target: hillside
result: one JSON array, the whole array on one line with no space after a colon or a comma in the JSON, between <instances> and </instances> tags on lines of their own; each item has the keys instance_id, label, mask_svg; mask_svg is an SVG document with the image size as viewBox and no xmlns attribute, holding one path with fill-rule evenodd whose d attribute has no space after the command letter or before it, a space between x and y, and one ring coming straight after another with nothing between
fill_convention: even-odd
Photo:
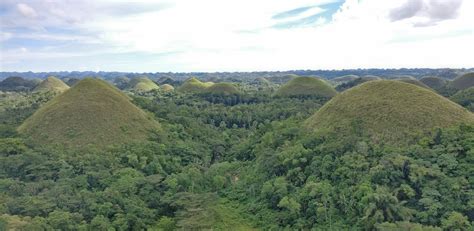
<instances>
[{"instance_id":1,"label":"hillside","mask_svg":"<svg viewBox=\"0 0 474 231\"><path fill-rule=\"evenodd\" d=\"M398 81L380 80L365 83L344 92L335 97L325 105L304 123L313 132L324 135L334 135L338 137L357 136L368 137L376 142L381 141L390 144L398 144L409 143L415 133L426 133L437 127L447 127L461 123L474 123L474 115L465 109L441 96L431 91Z\"/></svg>"},{"instance_id":2,"label":"hillside","mask_svg":"<svg viewBox=\"0 0 474 231\"><path fill-rule=\"evenodd\" d=\"M136 77L132 79L131 79L129 83L129 87L132 91L141 92L148 92L157 89L159 89L159 86L147 77Z\"/></svg>"},{"instance_id":3,"label":"hillside","mask_svg":"<svg viewBox=\"0 0 474 231\"><path fill-rule=\"evenodd\" d=\"M463 90L458 91L457 93L450 97L451 100L457 103L473 112L474 112L474 87L470 87L470 88Z\"/></svg>"},{"instance_id":4,"label":"hillside","mask_svg":"<svg viewBox=\"0 0 474 231\"><path fill-rule=\"evenodd\" d=\"M420 79L420 83L421 82L433 89L439 89L446 85L447 81L445 79L438 77L424 77Z\"/></svg>"},{"instance_id":5,"label":"hillside","mask_svg":"<svg viewBox=\"0 0 474 231\"><path fill-rule=\"evenodd\" d=\"M221 95L228 95L239 94L239 90L231 83L228 83L223 82L219 83L216 83L209 87L204 90L204 93L210 94Z\"/></svg>"},{"instance_id":6,"label":"hillside","mask_svg":"<svg viewBox=\"0 0 474 231\"><path fill-rule=\"evenodd\" d=\"M336 83L340 83L352 81L358 78L360 78L356 75L345 75L343 76L337 77L330 80Z\"/></svg>"},{"instance_id":7,"label":"hillside","mask_svg":"<svg viewBox=\"0 0 474 231\"><path fill-rule=\"evenodd\" d=\"M202 82L198 79L194 77L187 79L178 89L179 92L186 93L202 93L208 87L213 85L213 83L212 82L208 82L204 83Z\"/></svg>"},{"instance_id":8,"label":"hillside","mask_svg":"<svg viewBox=\"0 0 474 231\"><path fill-rule=\"evenodd\" d=\"M348 82L343 83L337 86L336 89L339 92L341 92L351 88L359 85L366 82L375 80L379 80L380 78L376 76L363 76L365 77L360 77Z\"/></svg>"},{"instance_id":9,"label":"hillside","mask_svg":"<svg viewBox=\"0 0 474 231\"><path fill-rule=\"evenodd\" d=\"M172 85L168 84L163 84L162 86L161 84L161 89L165 92L167 92L174 91L174 87Z\"/></svg>"},{"instance_id":10,"label":"hillside","mask_svg":"<svg viewBox=\"0 0 474 231\"><path fill-rule=\"evenodd\" d=\"M400 78L402 79L397 79L395 80L399 81L415 85L421 87L428 89L432 89L430 87L419 81L413 78Z\"/></svg>"},{"instance_id":11,"label":"hillside","mask_svg":"<svg viewBox=\"0 0 474 231\"><path fill-rule=\"evenodd\" d=\"M310 96L327 98L331 98L337 94L336 90L329 85L324 81L320 79L311 77L296 77L285 84L279 88L275 94L275 96L280 97L301 97Z\"/></svg>"},{"instance_id":12,"label":"hillside","mask_svg":"<svg viewBox=\"0 0 474 231\"><path fill-rule=\"evenodd\" d=\"M38 110L21 125L18 129L19 133L29 138L34 144L41 145L45 145L58 144L70 148L82 148L86 146L102 147L115 144L127 143L132 141L143 140L147 138L149 130L153 130L158 128L158 124L143 111L130 102L129 98L114 87L101 80L88 78L82 80L69 90L62 94L56 97Z\"/></svg>"},{"instance_id":13,"label":"hillside","mask_svg":"<svg viewBox=\"0 0 474 231\"><path fill-rule=\"evenodd\" d=\"M466 89L474 86L474 72L470 73L468 73L458 77L452 81L449 85L449 87L450 87L460 90Z\"/></svg>"},{"instance_id":14,"label":"hillside","mask_svg":"<svg viewBox=\"0 0 474 231\"><path fill-rule=\"evenodd\" d=\"M31 80L20 77L14 76L5 79L0 82L0 90L5 91L25 91L33 89L37 84L36 80Z\"/></svg>"},{"instance_id":15,"label":"hillside","mask_svg":"<svg viewBox=\"0 0 474 231\"><path fill-rule=\"evenodd\" d=\"M70 87L62 81L59 79L53 76L50 76L44 80L37 86L35 87L33 91L38 92L52 92L61 93L69 89Z\"/></svg>"}]
</instances>

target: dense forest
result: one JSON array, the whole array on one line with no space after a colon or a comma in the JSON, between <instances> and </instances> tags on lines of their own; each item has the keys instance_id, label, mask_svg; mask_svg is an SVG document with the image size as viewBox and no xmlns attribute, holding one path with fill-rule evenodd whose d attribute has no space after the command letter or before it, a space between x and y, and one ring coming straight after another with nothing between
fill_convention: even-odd
<instances>
[{"instance_id":1,"label":"dense forest","mask_svg":"<svg viewBox=\"0 0 474 231\"><path fill-rule=\"evenodd\" d=\"M462 106L472 110L472 91L461 90L449 81L438 89L427 89L407 83L383 80L364 80L358 77L339 82L324 80L316 81L317 86L303 89L291 84L299 77L256 78L236 83L217 84L196 80L187 88L179 81L155 77L135 83L122 76L124 82L114 81L121 93L115 87L89 80L88 84L103 84L103 88L90 93L89 101L103 101L102 91L108 92L106 98L118 98L107 105L126 99L159 124L146 139L131 139L127 142L109 130L103 134L115 139L108 145L83 147L38 142L29 132L39 132L40 136L56 134L58 128L75 124L74 118L87 116L81 111L61 111L63 118L39 125L31 125L41 113L50 116L54 106L63 103L62 109L82 98L84 79L64 92L18 88L3 89L0 93L0 230L473 230L474 224L474 115ZM386 111L376 104L378 96L373 94L374 99L368 98L369 90L357 95L357 90L370 89L388 94L386 87L401 87L406 98L397 101L415 104L420 111L405 112L393 107ZM321 127L317 121L327 121L324 113L332 113L328 117L343 120L341 107L345 102L356 115L365 115L371 110L389 116L381 118L357 118L343 126ZM88 140L109 140L94 134L74 130L67 133L66 139L74 140L84 134ZM130 113L119 114L125 103L94 117L109 115L112 123L117 113L123 121ZM380 127L369 127L369 123L383 123L383 133L376 133ZM126 135L133 136L133 128L121 128ZM92 118L89 125L82 123L83 129L94 129ZM176 90L163 90L164 81ZM440 121L439 127L422 121ZM300 86L312 84L301 77ZM402 134L396 138L391 128ZM352 101L343 102L348 93ZM391 122L392 114L400 121ZM402 108L412 108L405 105L396 105ZM424 112L423 105L431 105ZM225 78L214 82L230 81ZM436 113L428 114L433 109Z\"/></svg>"}]
</instances>

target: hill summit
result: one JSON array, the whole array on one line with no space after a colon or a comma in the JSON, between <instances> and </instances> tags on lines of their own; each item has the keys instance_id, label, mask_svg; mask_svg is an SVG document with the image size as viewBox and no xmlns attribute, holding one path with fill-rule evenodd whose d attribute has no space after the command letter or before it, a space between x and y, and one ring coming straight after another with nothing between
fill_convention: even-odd
<instances>
[{"instance_id":1,"label":"hill summit","mask_svg":"<svg viewBox=\"0 0 474 231\"><path fill-rule=\"evenodd\" d=\"M159 86L154 82L147 77L143 76L141 77L137 77L130 80L129 85L131 89L132 90L138 92L148 92L157 89L159 89Z\"/></svg>"},{"instance_id":2,"label":"hill summit","mask_svg":"<svg viewBox=\"0 0 474 231\"><path fill-rule=\"evenodd\" d=\"M463 90L474 86L474 72L470 73L468 73L458 77L452 81L449 85L450 85L450 87L460 90Z\"/></svg>"},{"instance_id":3,"label":"hill summit","mask_svg":"<svg viewBox=\"0 0 474 231\"><path fill-rule=\"evenodd\" d=\"M61 80L53 76L50 76L44 80L37 86L34 89L34 91L39 92L52 92L61 93L69 89L70 87Z\"/></svg>"},{"instance_id":4,"label":"hill summit","mask_svg":"<svg viewBox=\"0 0 474 231\"><path fill-rule=\"evenodd\" d=\"M232 84L231 83L227 83L221 82L223 83L217 83L207 88L206 88L204 92L206 93L218 95L228 95L239 94L239 90Z\"/></svg>"},{"instance_id":5,"label":"hill summit","mask_svg":"<svg viewBox=\"0 0 474 231\"><path fill-rule=\"evenodd\" d=\"M335 89L329 85L324 81L320 79L312 77L297 77L292 79L288 82L279 88L275 94L275 96L282 97L301 97L312 96L317 97L330 98L336 95L337 93Z\"/></svg>"},{"instance_id":6,"label":"hill summit","mask_svg":"<svg viewBox=\"0 0 474 231\"><path fill-rule=\"evenodd\" d=\"M150 130L155 130L159 128L158 123L151 118L143 111L130 102L130 98L121 92L116 88L103 81L98 79L86 78L77 83L71 89L56 97L42 107L30 117L18 128L18 132L30 138L33 143L37 145L60 145L67 148L80 149L87 146L100 147L116 144L121 144L146 139Z\"/></svg>"},{"instance_id":7,"label":"hill summit","mask_svg":"<svg viewBox=\"0 0 474 231\"><path fill-rule=\"evenodd\" d=\"M438 127L448 127L462 123L474 123L474 115L455 103L429 90L399 81L383 80L377 80L365 83L350 89L338 95L331 100L305 122L306 126L313 132L318 134L343 138L355 134L360 137L367 137L376 142L381 141L391 144L405 144L410 142L414 136L420 133L427 133Z\"/></svg>"},{"instance_id":8,"label":"hill summit","mask_svg":"<svg viewBox=\"0 0 474 231\"><path fill-rule=\"evenodd\" d=\"M202 82L198 79L194 77L192 77L188 79L178 88L178 91L188 93L200 93L204 92L205 89L213 85L215 83L209 82Z\"/></svg>"}]
</instances>

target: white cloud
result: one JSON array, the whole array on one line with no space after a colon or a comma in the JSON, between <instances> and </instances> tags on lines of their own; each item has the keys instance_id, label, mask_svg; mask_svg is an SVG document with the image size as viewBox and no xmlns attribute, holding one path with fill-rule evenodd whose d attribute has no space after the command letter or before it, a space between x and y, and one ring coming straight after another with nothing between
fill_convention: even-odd
<instances>
[{"instance_id":1,"label":"white cloud","mask_svg":"<svg viewBox=\"0 0 474 231\"><path fill-rule=\"evenodd\" d=\"M38 16L37 12L33 8L28 5L23 3L19 3L18 5L17 3L17 8L20 13L24 16L30 18L34 18Z\"/></svg>"}]
</instances>

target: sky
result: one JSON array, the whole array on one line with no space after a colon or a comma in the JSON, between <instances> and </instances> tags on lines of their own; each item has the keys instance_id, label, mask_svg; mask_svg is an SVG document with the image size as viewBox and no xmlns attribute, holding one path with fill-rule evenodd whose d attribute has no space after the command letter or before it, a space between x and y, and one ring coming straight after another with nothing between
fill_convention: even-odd
<instances>
[{"instance_id":1,"label":"sky","mask_svg":"<svg viewBox=\"0 0 474 231\"><path fill-rule=\"evenodd\" d=\"M1 0L0 5L0 71L114 71L137 72L205 72L228 71L277 71L311 69L403 68L472 68L474 48L474 0L468 0L198 0L22 0Z\"/></svg>"}]
</instances>

